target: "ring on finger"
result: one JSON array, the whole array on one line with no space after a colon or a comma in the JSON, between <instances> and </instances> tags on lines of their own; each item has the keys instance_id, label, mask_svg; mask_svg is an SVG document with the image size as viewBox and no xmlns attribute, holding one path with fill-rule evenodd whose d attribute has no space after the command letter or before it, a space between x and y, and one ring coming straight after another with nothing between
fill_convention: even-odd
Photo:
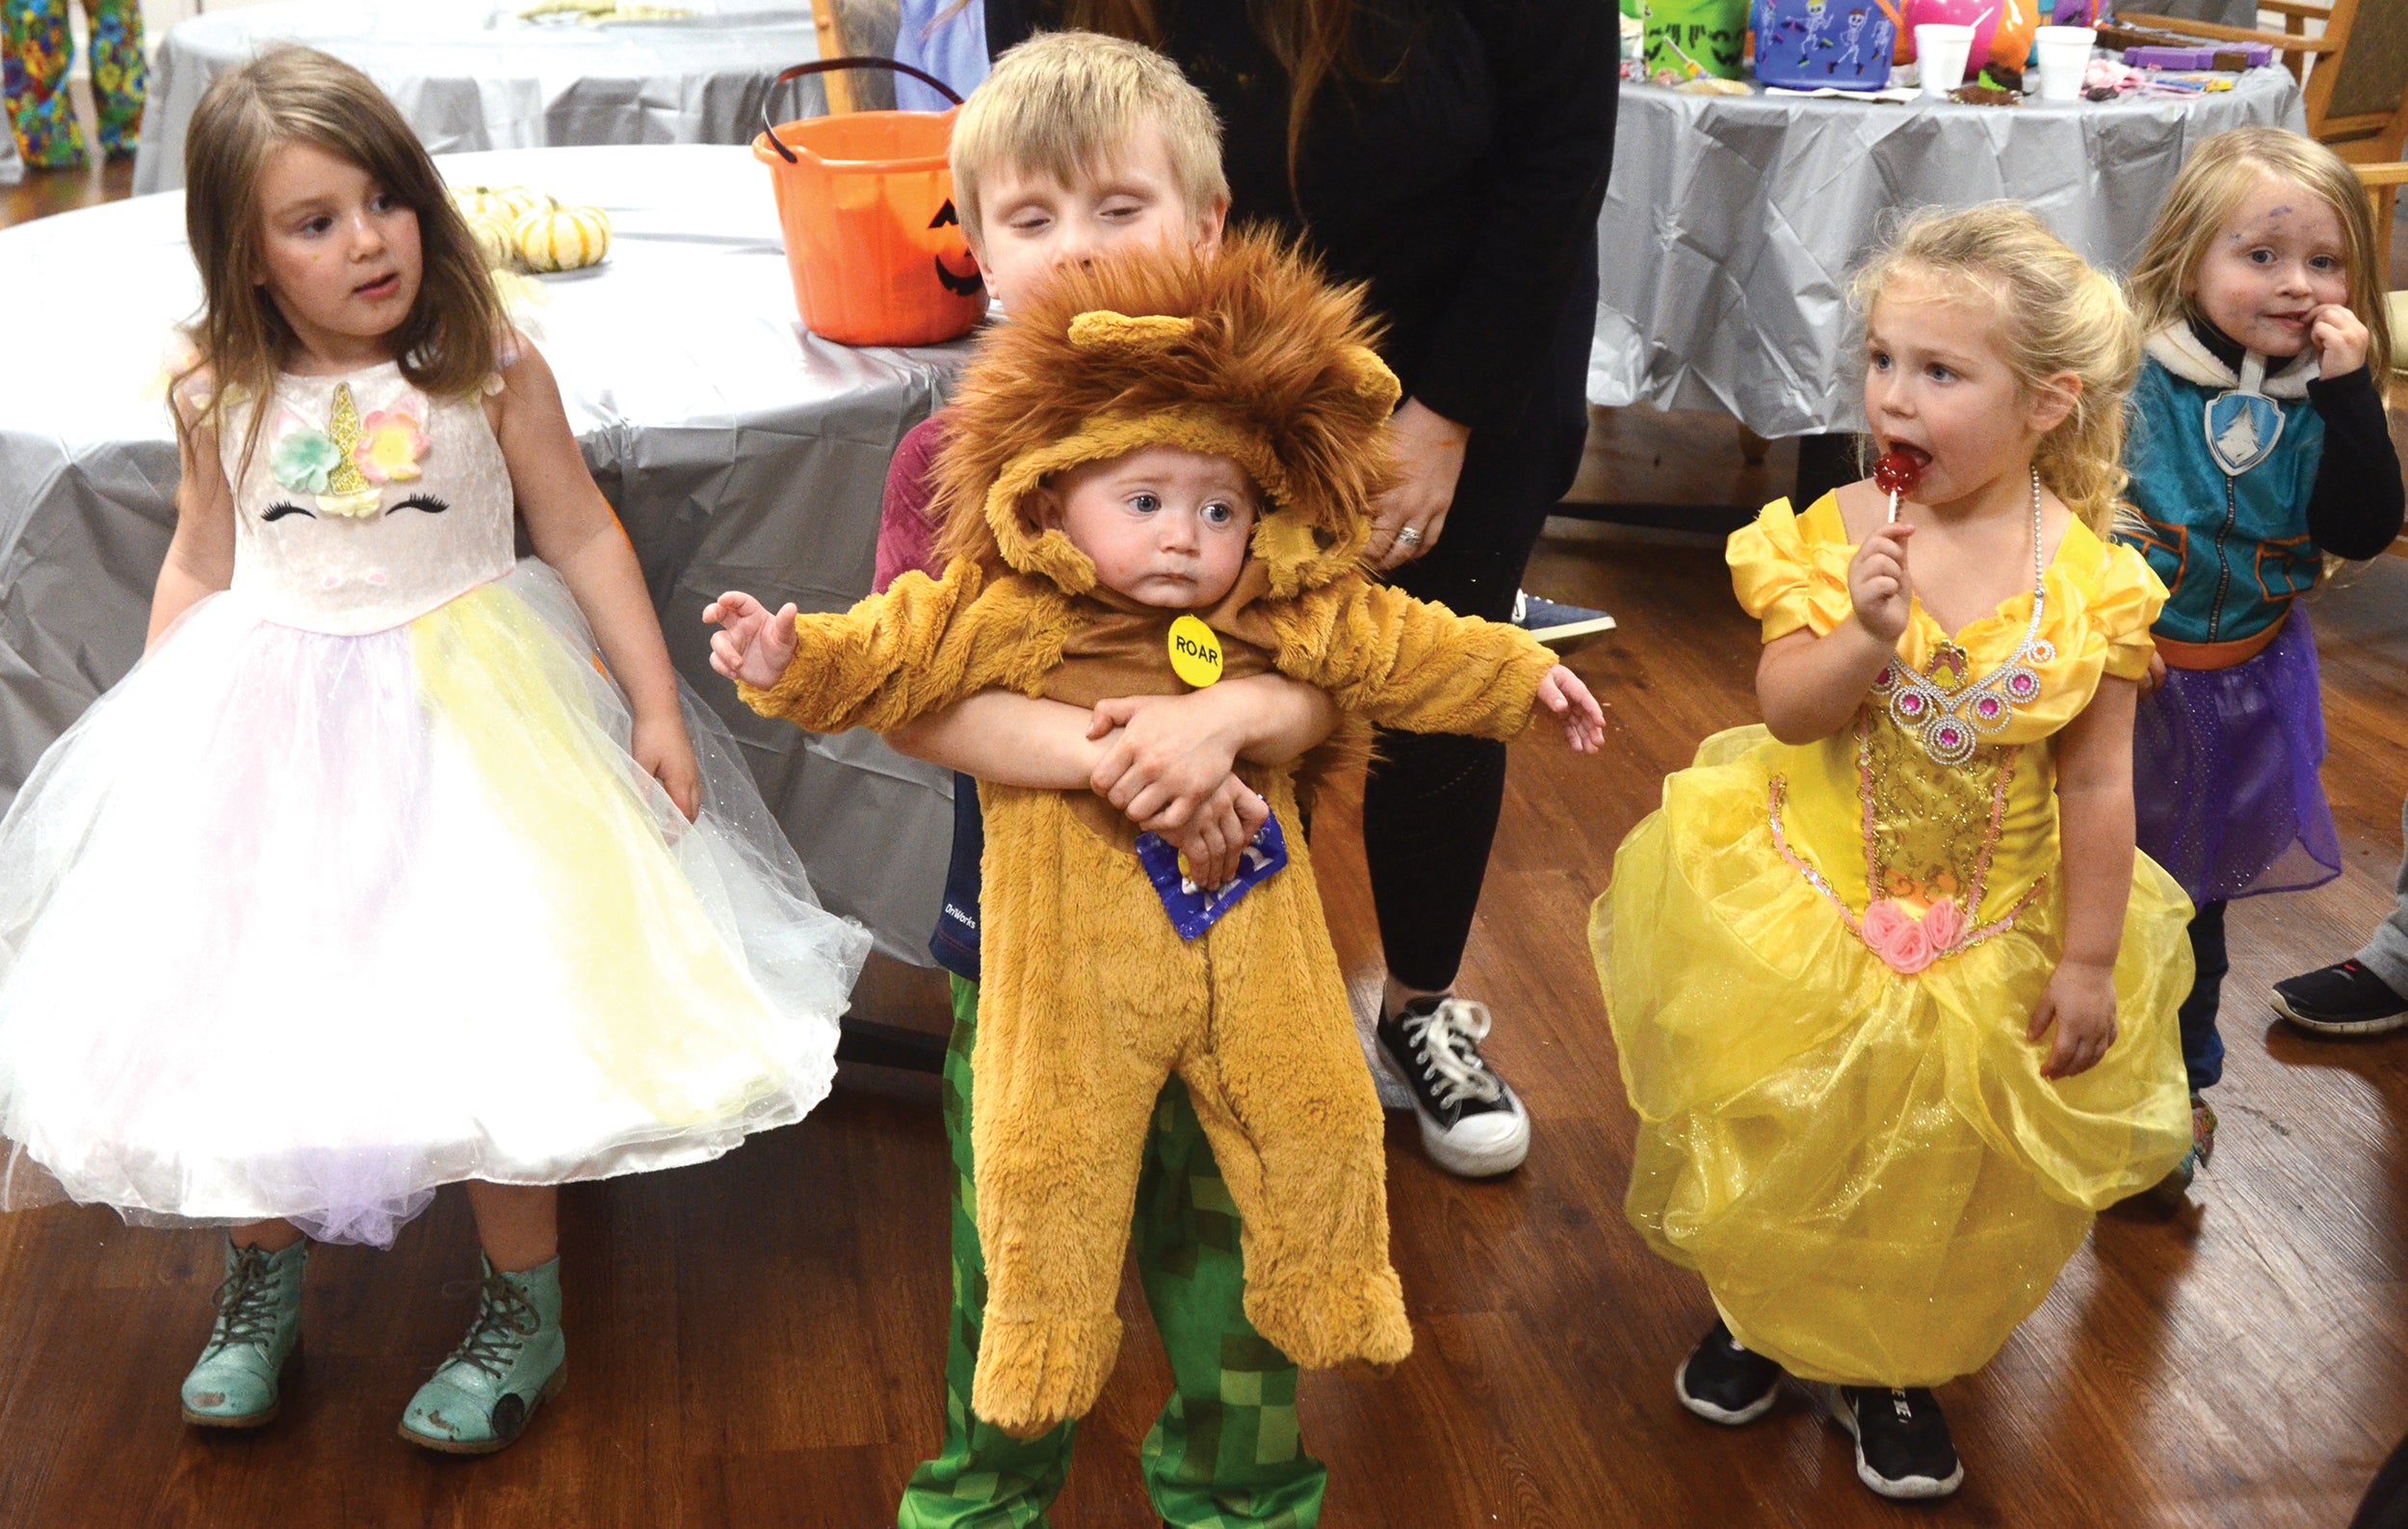
<instances>
[{"instance_id":1,"label":"ring on finger","mask_svg":"<svg viewBox=\"0 0 2408 1529\"><path fill-rule=\"evenodd\" d=\"M1397 543L1406 545L1419 544L1424 539L1424 532L1419 527L1407 526L1399 531L1394 539Z\"/></svg>"}]
</instances>

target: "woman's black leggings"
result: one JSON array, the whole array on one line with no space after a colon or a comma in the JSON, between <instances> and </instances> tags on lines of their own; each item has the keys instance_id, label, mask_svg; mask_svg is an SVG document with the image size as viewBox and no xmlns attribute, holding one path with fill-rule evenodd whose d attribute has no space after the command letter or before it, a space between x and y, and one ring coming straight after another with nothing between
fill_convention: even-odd
<instances>
[{"instance_id":1,"label":"woman's black leggings","mask_svg":"<svg viewBox=\"0 0 2408 1529\"><path fill-rule=\"evenodd\" d=\"M1452 987L1469 935L1502 803L1506 768L1506 746L1485 739L1381 730L1364 792L1364 842L1389 973L1410 988L1439 991ZM1414 596L1440 602L1458 614L1508 621L1525 565L1550 513L1577 474L1586 432L1585 381L1597 297L1593 256L1567 306L1557 342L1518 430L1474 432L1443 534L1428 554L1393 571L1389 582Z\"/></svg>"}]
</instances>

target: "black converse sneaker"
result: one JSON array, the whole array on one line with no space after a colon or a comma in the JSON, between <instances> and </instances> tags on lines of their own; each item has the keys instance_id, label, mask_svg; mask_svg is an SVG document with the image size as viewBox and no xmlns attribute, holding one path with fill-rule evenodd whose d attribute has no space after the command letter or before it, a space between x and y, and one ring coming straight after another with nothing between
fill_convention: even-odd
<instances>
[{"instance_id":1,"label":"black converse sneaker","mask_svg":"<svg viewBox=\"0 0 2408 1529\"><path fill-rule=\"evenodd\" d=\"M1426 1153L1445 1170L1463 1177L1494 1176L1510 1171L1524 1162L1530 1143L1530 1119L1510 1088L1485 1063L1477 1048L1491 1027L1485 1006L1446 994L1411 999L1397 1015L1381 1016L1376 1029L1386 1066L1412 1091Z\"/></svg>"},{"instance_id":2,"label":"black converse sneaker","mask_svg":"<svg viewBox=\"0 0 2408 1529\"><path fill-rule=\"evenodd\" d=\"M1831 1387L1834 1418L1856 1439L1856 1470L1860 1480L1877 1494L1894 1499L1938 1498L1954 1493L1965 1476L1944 1417L1930 1391L1924 1388L1890 1389L1843 1385Z\"/></svg>"},{"instance_id":3,"label":"black converse sneaker","mask_svg":"<svg viewBox=\"0 0 2408 1529\"><path fill-rule=\"evenodd\" d=\"M1756 1420L1775 1404L1784 1371L1774 1361L1741 1347L1719 1317L1674 1374L1676 1394L1684 1407L1697 1415L1722 1425L1737 1427Z\"/></svg>"},{"instance_id":4,"label":"black converse sneaker","mask_svg":"<svg viewBox=\"0 0 2408 1529\"><path fill-rule=\"evenodd\" d=\"M2309 1032L2331 1035L2373 1035L2408 1026L2408 996L2403 996L2357 960L2350 960L2285 980L2274 985L2272 1005L2279 1014Z\"/></svg>"}]
</instances>

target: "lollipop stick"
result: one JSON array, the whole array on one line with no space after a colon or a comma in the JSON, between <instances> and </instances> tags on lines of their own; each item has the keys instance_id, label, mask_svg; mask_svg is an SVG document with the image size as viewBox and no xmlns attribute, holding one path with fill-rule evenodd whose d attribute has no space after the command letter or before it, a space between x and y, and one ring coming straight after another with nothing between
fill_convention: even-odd
<instances>
[{"instance_id":1,"label":"lollipop stick","mask_svg":"<svg viewBox=\"0 0 2408 1529\"><path fill-rule=\"evenodd\" d=\"M1887 523L1893 524L1897 523L1899 501L1899 493L1894 489L1889 495Z\"/></svg>"}]
</instances>

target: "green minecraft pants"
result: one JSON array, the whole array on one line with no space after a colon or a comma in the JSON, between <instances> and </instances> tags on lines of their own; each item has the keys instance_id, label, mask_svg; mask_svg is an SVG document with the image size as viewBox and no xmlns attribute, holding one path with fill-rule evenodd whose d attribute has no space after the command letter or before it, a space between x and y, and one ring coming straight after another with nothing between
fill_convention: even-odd
<instances>
[{"instance_id":1,"label":"green minecraft pants","mask_svg":"<svg viewBox=\"0 0 2408 1529\"><path fill-rule=\"evenodd\" d=\"M1313 1529L1321 1516L1326 1469L1301 1449L1296 1408L1297 1369L1244 1318L1238 1216L1182 1083L1173 1078L1158 1101L1137 1196L1132 1237L1140 1279L1173 1372L1174 1390L1141 1447L1141 1463L1154 1507L1174 1529ZM947 1417L942 1453L914 1471L899 1509L899 1529L1025 1529L1042 1525L1068 1471L1076 1424L1067 1422L1034 1440L1015 1440L971 1414L969 1403L986 1296L986 1277L976 1226L971 1124L977 987L956 977L953 986L955 1023L945 1069L945 1122L955 1172L952 1214L955 1298L947 1350Z\"/></svg>"}]
</instances>

